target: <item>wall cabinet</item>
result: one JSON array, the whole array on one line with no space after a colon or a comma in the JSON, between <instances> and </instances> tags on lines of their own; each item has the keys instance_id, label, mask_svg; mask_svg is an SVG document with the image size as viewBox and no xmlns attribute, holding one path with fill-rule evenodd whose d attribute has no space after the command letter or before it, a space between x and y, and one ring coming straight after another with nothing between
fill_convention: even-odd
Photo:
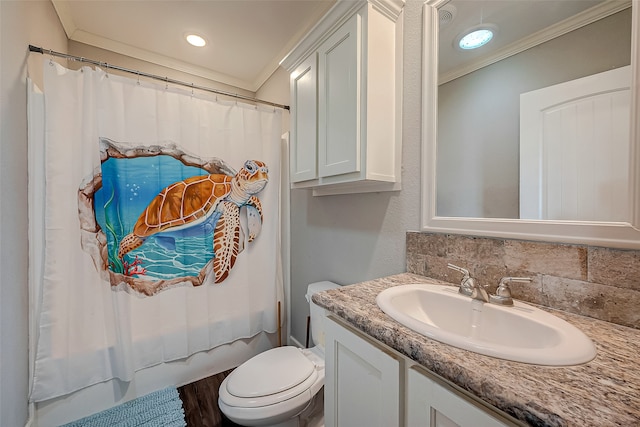
<instances>
[{"instance_id":1,"label":"wall cabinet","mask_svg":"<svg viewBox=\"0 0 640 427\"><path fill-rule=\"evenodd\" d=\"M524 426L519 421L491 406L404 356L378 342L330 314L325 323L325 426L330 427L375 426L387 427L400 426L413 427L417 426L434 427L505 427Z\"/></svg>"},{"instance_id":2,"label":"wall cabinet","mask_svg":"<svg viewBox=\"0 0 640 427\"><path fill-rule=\"evenodd\" d=\"M290 72L291 104L290 180L292 188L312 188L315 195L394 190L400 190L401 146L402 35L402 14L403 0L339 1L290 54L280 63Z\"/></svg>"}]
</instances>

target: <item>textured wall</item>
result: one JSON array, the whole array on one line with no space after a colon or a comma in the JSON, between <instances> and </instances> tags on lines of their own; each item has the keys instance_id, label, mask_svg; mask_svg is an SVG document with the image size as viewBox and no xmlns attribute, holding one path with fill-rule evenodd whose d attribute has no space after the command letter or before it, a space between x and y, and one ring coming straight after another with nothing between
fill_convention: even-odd
<instances>
[{"instance_id":1,"label":"textured wall","mask_svg":"<svg viewBox=\"0 0 640 427\"><path fill-rule=\"evenodd\" d=\"M476 237L448 234L407 232L407 272L435 278L458 284L463 275L447 268L448 262L470 270L470 274L493 292L502 276L533 277L532 283L513 283L511 287L514 298L635 328L640 328L640 250L625 250L588 246Z\"/></svg>"},{"instance_id":2,"label":"textured wall","mask_svg":"<svg viewBox=\"0 0 640 427\"><path fill-rule=\"evenodd\" d=\"M66 51L67 40L50 1L0 1L0 50L1 54L0 93L0 192L2 196L0 202L0 426L22 426L27 421L28 365L28 264L27 157L26 77L28 64L30 77L37 83L41 85L43 56L28 53L28 43L60 51Z\"/></svg>"}]
</instances>

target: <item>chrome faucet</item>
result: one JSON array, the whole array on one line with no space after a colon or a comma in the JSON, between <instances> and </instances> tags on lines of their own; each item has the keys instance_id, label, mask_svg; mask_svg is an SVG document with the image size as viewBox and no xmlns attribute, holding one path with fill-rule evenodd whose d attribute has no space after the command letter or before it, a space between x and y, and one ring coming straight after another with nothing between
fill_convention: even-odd
<instances>
[{"instance_id":1,"label":"chrome faucet","mask_svg":"<svg viewBox=\"0 0 640 427\"><path fill-rule=\"evenodd\" d=\"M495 295L490 295L490 302L500 305L509 306L513 306L513 300L511 294L511 290L509 284L515 282L527 283L532 281L532 278L520 277L503 277L500 281Z\"/></svg>"},{"instance_id":2,"label":"chrome faucet","mask_svg":"<svg viewBox=\"0 0 640 427\"><path fill-rule=\"evenodd\" d=\"M463 274L463 278L459 287L459 293L470 297L473 299L478 300L484 302L489 302L490 298L485 288L481 285L478 282L475 278L470 277L469 271L463 268L456 266L452 264L448 263L448 268L459 272Z\"/></svg>"}]
</instances>

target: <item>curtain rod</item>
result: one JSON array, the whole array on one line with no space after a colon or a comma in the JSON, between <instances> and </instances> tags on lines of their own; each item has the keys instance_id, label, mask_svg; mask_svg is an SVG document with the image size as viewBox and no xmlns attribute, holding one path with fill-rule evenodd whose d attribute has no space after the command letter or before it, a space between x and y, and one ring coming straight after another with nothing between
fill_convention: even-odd
<instances>
[{"instance_id":1,"label":"curtain rod","mask_svg":"<svg viewBox=\"0 0 640 427\"><path fill-rule=\"evenodd\" d=\"M58 52L31 45L29 45L29 51L63 58L99 66L141 76L173 84L180 85L217 94L252 102L264 104L283 109L290 110L290 106L275 103L251 97L210 88L184 82L170 78L147 73L102 62Z\"/></svg>"}]
</instances>

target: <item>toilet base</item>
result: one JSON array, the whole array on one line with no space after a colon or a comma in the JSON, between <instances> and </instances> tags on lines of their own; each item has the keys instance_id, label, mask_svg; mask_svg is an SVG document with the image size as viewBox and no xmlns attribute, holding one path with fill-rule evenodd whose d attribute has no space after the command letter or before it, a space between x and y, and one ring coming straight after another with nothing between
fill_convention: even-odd
<instances>
[{"instance_id":1,"label":"toilet base","mask_svg":"<svg viewBox=\"0 0 640 427\"><path fill-rule=\"evenodd\" d=\"M324 394L322 389L314 398L309 406L300 414L292 419L286 421L269 427L324 427Z\"/></svg>"},{"instance_id":2,"label":"toilet base","mask_svg":"<svg viewBox=\"0 0 640 427\"><path fill-rule=\"evenodd\" d=\"M324 427L324 388L322 387L314 396L306 407L297 415L278 423L273 424L265 422L267 420L254 420L246 425L269 427ZM226 414L230 420L239 425L245 425L245 421L238 419L236 419Z\"/></svg>"}]
</instances>

